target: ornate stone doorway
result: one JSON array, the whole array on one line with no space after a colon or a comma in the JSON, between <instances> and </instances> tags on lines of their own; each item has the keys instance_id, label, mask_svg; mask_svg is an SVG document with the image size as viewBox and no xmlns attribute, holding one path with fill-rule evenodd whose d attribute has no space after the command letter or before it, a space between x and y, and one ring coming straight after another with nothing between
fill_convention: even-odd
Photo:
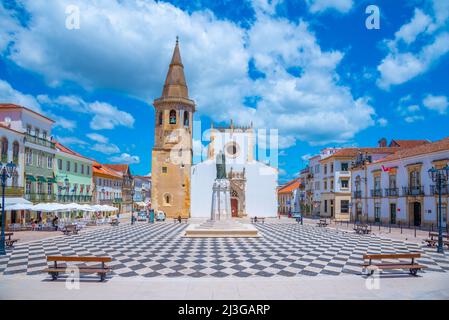
<instances>
[{"instance_id":1,"label":"ornate stone doorway","mask_svg":"<svg viewBox=\"0 0 449 320\"><path fill-rule=\"evenodd\" d=\"M235 218L239 216L239 202L237 198L231 198L231 207L232 217Z\"/></svg>"},{"instance_id":2,"label":"ornate stone doorway","mask_svg":"<svg viewBox=\"0 0 449 320\"><path fill-rule=\"evenodd\" d=\"M246 209L245 194L246 182L245 169L240 172L234 171L231 167L231 170L228 175L229 180L231 185L231 201L232 217L242 217L246 215Z\"/></svg>"}]
</instances>

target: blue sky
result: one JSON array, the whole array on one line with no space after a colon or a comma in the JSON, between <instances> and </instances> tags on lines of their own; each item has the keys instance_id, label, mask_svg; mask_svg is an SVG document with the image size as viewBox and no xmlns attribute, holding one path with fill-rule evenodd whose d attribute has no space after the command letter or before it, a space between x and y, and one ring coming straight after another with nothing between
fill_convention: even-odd
<instances>
[{"instance_id":1,"label":"blue sky","mask_svg":"<svg viewBox=\"0 0 449 320\"><path fill-rule=\"evenodd\" d=\"M204 131L212 123L228 124L232 118L238 124L247 125L252 121L257 128L279 129L280 154L279 158L280 182L293 178L307 162L307 157L328 146L375 146L380 138L437 140L449 135L448 123L449 17L449 2L444 0L384 1L327 0L167 1L114 1L110 0L46 1L0 0L0 101L21 104L41 112L57 121L52 134L63 143L79 152L103 162L130 162L134 174L148 174L151 170L151 149L153 145L154 112L151 101L160 96L176 36L180 36L181 50L191 97L197 104L196 120L200 120ZM367 30L365 8L372 3L380 8L380 30ZM66 22L79 10L79 28L66 28Z\"/></svg>"}]
</instances>

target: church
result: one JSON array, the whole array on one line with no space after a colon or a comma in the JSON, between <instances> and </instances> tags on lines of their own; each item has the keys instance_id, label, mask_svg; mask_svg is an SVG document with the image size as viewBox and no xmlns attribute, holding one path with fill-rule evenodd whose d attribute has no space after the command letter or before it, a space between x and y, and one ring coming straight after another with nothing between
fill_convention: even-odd
<instances>
[{"instance_id":1,"label":"church","mask_svg":"<svg viewBox=\"0 0 449 320\"><path fill-rule=\"evenodd\" d=\"M192 164L193 151L192 146L193 115L196 110L195 102L189 98L188 89L185 78L178 40L177 40L163 89L162 96L154 101L155 115L155 142L152 154L152 208L164 212L168 218L211 218L213 186L217 175L216 161L218 155L224 154L226 177L229 181L230 187L230 202L232 217L275 217L277 213L277 198L276 193L278 170L256 160L255 153L255 130L252 125L246 127L234 125L232 121L228 127L211 127L210 132L210 142L208 146L207 159L197 164Z\"/></svg>"}]
</instances>

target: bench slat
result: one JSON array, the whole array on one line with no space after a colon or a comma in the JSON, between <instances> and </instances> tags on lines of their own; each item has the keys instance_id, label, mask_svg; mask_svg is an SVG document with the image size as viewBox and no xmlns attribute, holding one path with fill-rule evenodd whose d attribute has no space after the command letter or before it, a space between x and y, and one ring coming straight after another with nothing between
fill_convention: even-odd
<instances>
[{"instance_id":1,"label":"bench slat","mask_svg":"<svg viewBox=\"0 0 449 320\"><path fill-rule=\"evenodd\" d=\"M110 268L101 269L103 268L96 269L94 268L80 268L77 270L81 273L107 273L111 271L112 269ZM67 268L50 268L48 269L43 270L43 272L48 273L65 273L68 271L74 270L73 269Z\"/></svg>"},{"instance_id":2,"label":"bench slat","mask_svg":"<svg viewBox=\"0 0 449 320\"><path fill-rule=\"evenodd\" d=\"M57 262L61 261L66 262L111 262L113 258L109 257L84 257L64 256L47 256L47 261Z\"/></svg>"},{"instance_id":3,"label":"bench slat","mask_svg":"<svg viewBox=\"0 0 449 320\"><path fill-rule=\"evenodd\" d=\"M427 267L422 265L416 264L409 264L403 263L405 264L370 264L372 265L366 264L362 265L363 268L366 268L371 270L380 269L422 269Z\"/></svg>"},{"instance_id":4,"label":"bench slat","mask_svg":"<svg viewBox=\"0 0 449 320\"><path fill-rule=\"evenodd\" d=\"M405 259L420 258L422 254L418 253L408 253L406 254L369 254L363 255L363 259L368 260L366 259L373 260L392 259Z\"/></svg>"}]
</instances>

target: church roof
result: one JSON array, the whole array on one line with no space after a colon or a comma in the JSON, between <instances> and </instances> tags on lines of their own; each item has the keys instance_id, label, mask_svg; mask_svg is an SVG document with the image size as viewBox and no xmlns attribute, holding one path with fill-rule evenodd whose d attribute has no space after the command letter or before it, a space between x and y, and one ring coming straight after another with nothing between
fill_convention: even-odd
<instances>
[{"instance_id":1,"label":"church roof","mask_svg":"<svg viewBox=\"0 0 449 320\"><path fill-rule=\"evenodd\" d=\"M179 46L179 41L177 39L171 62L169 68L165 82L162 94L162 98L167 98L172 97L183 98L188 99L188 90L185 78L184 72L184 68L182 62Z\"/></svg>"}]
</instances>

